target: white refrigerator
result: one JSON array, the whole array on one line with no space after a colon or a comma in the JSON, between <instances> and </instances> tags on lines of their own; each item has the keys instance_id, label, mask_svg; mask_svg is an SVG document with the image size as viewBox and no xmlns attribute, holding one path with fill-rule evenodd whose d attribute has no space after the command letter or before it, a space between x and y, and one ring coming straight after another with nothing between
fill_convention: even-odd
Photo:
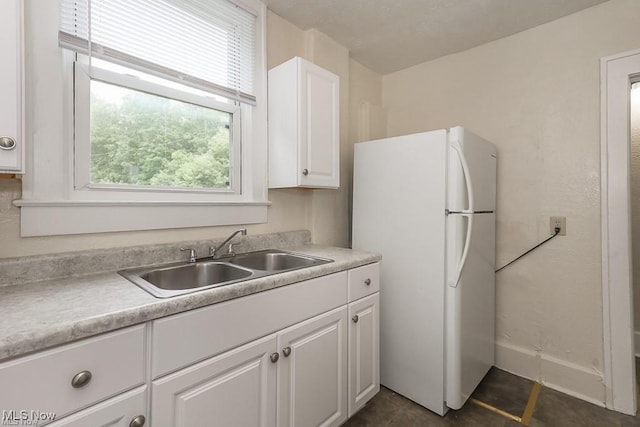
<instances>
[{"instance_id":1,"label":"white refrigerator","mask_svg":"<svg viewBox=\"0 0 640 427\"><path fill-rule=\"evenodd\" d=\"M354 165L353 248L382 253L380 304L380 368L381 384L441 415L450 408L459 410L494 363L495 323L495 250L496 150L494 145L461 127L446 129L355 144Z\"/></svg>"}]
</instances>

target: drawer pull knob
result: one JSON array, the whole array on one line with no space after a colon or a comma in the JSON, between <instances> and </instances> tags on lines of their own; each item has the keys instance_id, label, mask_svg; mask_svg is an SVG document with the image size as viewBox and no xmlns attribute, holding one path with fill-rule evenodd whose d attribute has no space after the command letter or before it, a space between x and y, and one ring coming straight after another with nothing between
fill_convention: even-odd
<instances>
[{"instance_id":1,"label":"drawer pull knob","mask_svg":"<svg viewBox=\"0 0 640 427\"><path fill-rule=\"evenodd\" d=\"M285 357L287 357L291 354L291 350L292 351L290 346L283 348L282 352Z\"/></svg>"},{"instance_id":2,"label":"drawer pull knob","mask_svg":"<svg viewBox=\"0 0 640 427\"><path fill-rule=\"evenodd\" d=\"M90 381L92 377L92 375L90 371L85 370L78 373L73 377L71 383L72 387L77 388L81 388L87 385Z\"/></svg>"},{"instance_id":3,"label":"drawer pull knob","mask_svg":"<svg viewBox=\"0 0 640 427\"><path fill-rule=\"evenodd\" d=\"M309 173L308 169L303 169L302 174L305 176L307 176Z\"/></svg>"},{"instance_id":4,"label":"drawer pull knob","mask_svg":"<svg viewBox=\"0 0 640 427\"><path fill-rule=\"evenodd\" d=\"M9 151L10 150L14 149L16 147L16 143L14 139L10 137L5 136L1 136L3 137L0 137L0 149Z\"/></svg>"},{"instance_id":5,"label":"drawer pull knob","mask_svg":"<svg viewBox=\"0 0 640 427\"><path fill-rule=\"evenodd\" d=\"M365 285L370 286L371 282L371 280L372 279L368 278L364 281Z\"/></svg>"},{"instance_id":6,"label":"drawer pull knob","mask_svg":"<svg viewBox=\"0 0 640 427\"><path fill-rule=\"evenodd\" d=\"M352 318L352 320L354 323L358 323L359 319L359 316L358 315L354 315Z\"/></svg>"},{"instance_id":7,"label":"drawer pull knob","mask_svg":"<svg viewBox=\"0 0 640 427\"><path fill-rule=\"evenodd\" d=\"M276 363L279 359L279 353L275 352L270 355L270 360L272 363Z\"/></svg>"},{"instance_id":8,"label":"drawer pull knob","mask_svg":"<svg viewBox=\"0 0 640 427\"><path fill-rule=\"evenodd\" d=\"M145 425L146 419L143 415L138 415L132 419L129 425L129 427L142 427Z\"/></svg>"}]
</instances>

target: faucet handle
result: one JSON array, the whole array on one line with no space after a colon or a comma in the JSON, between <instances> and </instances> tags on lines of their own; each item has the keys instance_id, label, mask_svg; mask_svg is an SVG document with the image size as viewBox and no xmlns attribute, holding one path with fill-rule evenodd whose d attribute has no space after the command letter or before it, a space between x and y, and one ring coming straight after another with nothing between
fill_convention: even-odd
<instances>
[{"instance_id":1,"label":"faucet handle","mask_svg":"<svg viewBox=\"0 0 640 427\"><path fill-rule=\"evenodd\" d=\"M189 261L190 263L194 263L196 262L197 254L196 250L193 248L180 248L180 251L189 251Z\"/></svg>"}]
</instances>

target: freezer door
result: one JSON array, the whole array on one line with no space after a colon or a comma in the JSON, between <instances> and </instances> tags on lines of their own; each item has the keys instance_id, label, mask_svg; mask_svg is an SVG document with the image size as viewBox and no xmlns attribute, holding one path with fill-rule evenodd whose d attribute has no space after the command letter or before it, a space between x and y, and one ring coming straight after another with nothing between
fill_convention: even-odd
<instances>
[{"instance_id":1,"label":"freezer door","mask_svg":"<svg viewBox=\"0 0 640 427\"><path fill-rule=\"evenodd\" d=\"M469 170L473 191L474 211L494 211L496 203L496 149L493 144L470 132L461 127L454 127L449 130L449 156L448 209L452 211L460 211L469 209L468 202L468 195L461 163L460 155L465 157ZM451 145L458 144L461 150L459 154Z\"/></svg>"},{"instance_id":2,"label":"freezer door","mask_svg":"<svg viewBox=\"0 0 640 427\"><path fill-rule=\"evenodd\" d=\"M446 286L446 405L453 409L460 409L494 363L495 349L495 214L474 214L468 255L457 287ZM463 215L448 215L447 220L447 275L456 274L466 238L467 225L470 218Z\"/></svg>"},{"instance_id":3,"label":"freezer door","mask_svg":"<svg viewBox=\"0 0 640 427\"><path fill-rule=\"evenodd\" d=\"M380 372L381 384L440 414L445 413L444 394L445 223L447 134L443 130L355 144L354 171L353 248L381 253L380 306Z\"/></svg>"}]
</instances>

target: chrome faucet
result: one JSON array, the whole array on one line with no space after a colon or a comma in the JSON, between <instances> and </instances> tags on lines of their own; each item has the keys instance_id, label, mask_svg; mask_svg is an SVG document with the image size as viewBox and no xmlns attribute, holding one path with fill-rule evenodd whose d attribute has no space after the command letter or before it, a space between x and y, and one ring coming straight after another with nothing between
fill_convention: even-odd
<instances>
[{"instance_id":1,"label":"chrome faucet","mask_svg":"<svg viewBox=\"0 0 640 427\"><path fill-rule=\"evenodd\" d=\"M242 234L243 236L247 236L247 228L237 230L233 233L225 240L221 244L216 247L210 247L210 255L213 259L222 257L218 255L218 251L219 251L238 234ZM232 244L230 243L229 248L227 255L230 256L236 255L235 254L232 249Z\"/></svg>"},{"instance_id":2,"label":"chrome faucet","mask_svg":"<svg viewBox=\"0 0 640 427\"><path fill-rule=\"evenodd\" d=\"M193 248L180 248L180 251L189 251L189 263L195 263L197 260L197 253L195 249Z\"/></svg>"}]
</instances>

